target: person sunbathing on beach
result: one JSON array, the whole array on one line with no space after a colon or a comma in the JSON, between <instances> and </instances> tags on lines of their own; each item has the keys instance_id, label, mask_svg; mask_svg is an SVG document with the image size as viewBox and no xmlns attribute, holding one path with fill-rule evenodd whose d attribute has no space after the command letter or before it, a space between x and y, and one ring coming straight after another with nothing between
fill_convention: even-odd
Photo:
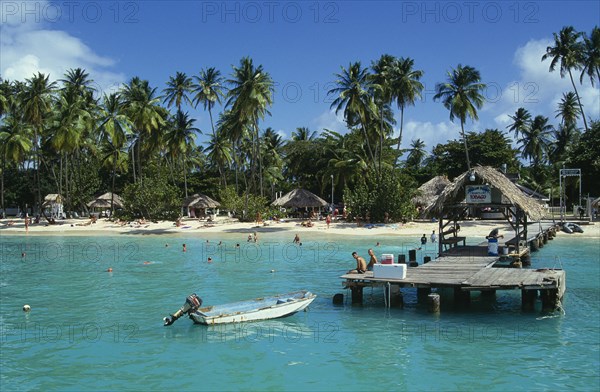
<instances>
[{"instance_id":1,"label":"person sunbathing on beach","mask_svg":"<svg viewBox=\"0 0 600 392\"><path fill-rule=\"evenodd\" d=\"M176 227L180 227L182 225L181 218L182 217L178 217L174 224Z\"/></svg>"},{"instance_id":2,"label":"person sunbathing on beach","mask_svg":"<svg viewBox=\"0 0 600 392\"><path fill-rule=\"evenodd\" d=\"M361 274L367 271L367 265L365 259L358 255L357 252L353 252L352 255L355 259L357 263L356 269L348 271L348 273L357 273Z\"/></svg>"}]
</instances>

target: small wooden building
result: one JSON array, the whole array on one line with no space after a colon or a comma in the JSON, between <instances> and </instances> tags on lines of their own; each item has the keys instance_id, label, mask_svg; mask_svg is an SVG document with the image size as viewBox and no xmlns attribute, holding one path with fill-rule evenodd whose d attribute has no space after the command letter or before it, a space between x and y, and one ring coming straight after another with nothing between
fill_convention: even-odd
<instances>
[{"instance_id":1,"label":"small wooden building","mask_svg":"<svg viewBox=\"0 0 600 392\"><path fill-rule=\"evenodd\" d=\"M63 197L59 194L50 194L46 195L42 204L42 207L46 215L47 215L53 218L59 218L63 216Z\"/></svg>"},{"instance_id":2,"label":"small wooden building","mask_svg":"<svg viewBox=\"0 0 600 392\"><path fill-rule=\"evenodd\" d=\"M183 215L191 218L204 217L207 213L207 209L213 209L219 207L220 203L207 196L203 194L197 193L185 199L182 204L183 211Z\"/></svg>"}]
</instances>

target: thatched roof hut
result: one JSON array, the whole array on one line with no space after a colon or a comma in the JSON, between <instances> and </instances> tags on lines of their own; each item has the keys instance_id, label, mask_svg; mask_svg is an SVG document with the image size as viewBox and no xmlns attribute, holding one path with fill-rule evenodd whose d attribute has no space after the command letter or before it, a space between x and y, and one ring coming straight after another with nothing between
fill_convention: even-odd
<instances>
[{"instance_id":1,"label":"thatched roof hut","mask_svg":"<svg viewBox=\"0 0 600 392\"><path fill-rule=\"evenodd\" d=\"M471 169L471 172L466 172L456 178L451 184L447 186L435 201L427 207L425 213L430 216L439 216L445 214L453 207L460 205L466 205L465 198L465 189L467 185L475 185L488 184L499 191L505 200L505 202L496 204L513 205L517 207L527 214L533 220L538 220L542 218L544 214L543 208L532 198L527 196L512 182L502 173L491 167L487 166L485 167L479 166ZM475 181L470 181L471 174L475 175Z\"/></svg>"},{"instance_id":2,"label":"thatched roof hut","mask_svg":"<svg viewBox=\"0 0 600 392\"><path fill-rule=\"evenodd\" d=\"M307 190L303 189L295 189L277 199L271 205L286 207L287 208L320 207L326 206L328 203L324 200L313 193Z\"/></svg>"},{"instance_id":3,"label":"thatched roof hut","mask_svg":"<svg viewBox=\"0 0 600 392\"><path fill-rule=\"evenodd\" d=\"M413 198L412 200L414 204L426 207L435 201L435 200L451 182L450 182L446 176L436 176L419 187L417 191L418 195Z\"/></svg>"},{"instance_id":4,"label":"thatched roof hut","mask_svg":"<svg viewBox=\"0 0 600 392\"><path fill-rule=\"evenodd\" d=\"M111 198L113 201L115 208L124 208L124 202L120 196L111 192L107 192L99 196L95 199L87 203L87 206L91 208L111 208Z\"/></svg>"},{"instance_id":5,"label":"thatched roof hut","mask_svg":"<svg viewBox=\"0 0 600 392\"><path fill-rule=\"evenodd\" d=\"M63 202L62 196L59 194L49 194L45 196L44 201L41 206L48 206L54 204L62 204Z\"/></svg>"},{"instance_id":6,"label":"thatched roof hut","mask_svg":"<svg viewBox=\"0 0 600 392\"><path fill-rule=\"evenodd\" d=\"M220 206L220 203L207 196L203 194L198 193L188 197L184 199L182 206L184 207L204 209L209 208L216 208Z\"/></svg>"},{"instance_id":7,"label":"thatched roof hut","mask_svg":"<svg viewBox=\"0 0 600 392\"><path fill-rule=\"evenodd\" d=\"M599 207L600 205L600 197L599 197L595 199L594 199L591 204L593 208Z\"/></svg>"}]
</instances>

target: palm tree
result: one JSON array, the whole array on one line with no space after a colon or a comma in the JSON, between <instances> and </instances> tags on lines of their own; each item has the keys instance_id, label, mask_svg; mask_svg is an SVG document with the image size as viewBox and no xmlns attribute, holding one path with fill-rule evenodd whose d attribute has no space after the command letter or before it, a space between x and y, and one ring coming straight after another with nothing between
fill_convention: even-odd
<instances>
[{"instance_id":1,"label":"palm tree","mask_svg":"<svg viewBox=\"0 0 600 392\"><path fill-rule=\"evenodd\" d=\"M205 110L208 110L213 134L215 137L215 130L212 113L212 109L216 103L221 103L221 100L224 96L224 79L221 75L220 71L213 67L200 71L200 76L194 76L196 82L193 86L193 91L195 94L193 100L195 107L202 102Z\"/></svg>"},{"instance_id":2,"label":"palm tree","mask_svg":"<svg viewBox=\"0 0 600 392\"><path fill-rule=\"evenodd\" d=\"M370 119L376 117L377 110L372 93L375 88L367 68L362 68L360 62L350 63L347 69L342 67L342 72L335 75L338 79L335 81L336 87L328 91L328 95L334 95L338 97L332 102L331 108L335 108L336 114L343 110L344 116L346 123L349 128L360 126L371 162L375 166L375 157L371 148L370 141L370 136L367 131L367 125Z\"/></svg>"},{"instance_id":3,"label":"palm tree","mask_svg":"<svg viewBox=\"0 0 600 392\"><path fill-rule=\"evenodd\" d=\"M521 146L521 154L524 159L529 159L535 168L536 167L547 159L549 150L551 145L551 137L553 130L553 126L547 123L549 118L539 115L533 119L530 128L521 133L521 138L517 141Z\"/></svg>"},{"instance_id":4,"label":"palm tree","mask_svg":"<svg viewBox=\"0 0 600 392\"><path fill-rule=\"evenodd\" d=\"M132 124L128 117L126 116L124 106L120 96L116 93L103 96L103 103L100 109L99 124L99 137L109 148L110 160L112 161L111 210L111 216L113 216L114 208L115 179L117 166L120 160L119 157L123 148L127 142L127 138L131 133Z\"/></svg>"},{"instance_id":5,"label":"palm tree","mask_svg":"<svg viewBox=\"0 0 600 392\"><path fill-rule=\"evenodd\" d=\"M40 167L41 158L40 155L40 139L43 134L52 110L53 94L57 83L49 81L49 76L39 72L31 78L26 80L24 88L22 92L21 101L22 110L25 121L31 125L34 131L33 150L36 169L35 173L36 181L36 202L38 211L41 211L41 190Z\"/></svg>"},{"instance_id":6,"label":"palm tree","mask_svg":"<svg viewBox=\"0 0 600 392\"><path fill-rule=\"evenodd\" d=\"M390 107L389 107L392 100L392 72L397 69L397 59L393 56L388 54L384 54L375 62L373 62L371 66L373 73L370 77L372 82L372 92L375 104L379 109L379 154L379 169L381 172L381 161L383 153L384 125L384 112L386 109L391 111Z\"/></svg>"},{"instance_id":7,"label":"palm tree","mask_svg":"<svg viewBox=\"0 0 600 392\"><path fill-rule=\"evenodd\" d=\"M567 26L562 29L559 34L553 33L554 39L554 46L548 46L545 53L542 57L542 62L551 57L550 70L552 73L560 62L560 75L562 79L567 72L570 79L577 98L584 123L586 131L588 130L587 122L580 99L572 74L572 69L578 70L582 68L581 64L583 61L583 54L584 48L581 42L578 41L582 34L578 32L571 26Z\"/></svg>"},{"instance_id":8,"label":"palm tree","mask_svg":"<svg viewBox=\"0 0 600 392\"><path fill-rule=\"evenodd\" d=\"M584 43L583 58L581 62L582 70L580 78L580 82L583 82L584 74L588 76L593 87L596 79L600 82L600 29L596 25L592 30L592 31L589 37L584 34Z\"/></svg>"},{"instance_id":9,"label":"palm tree","mask_svg":"<svg viewBox=\"0 0 600 392\"><path fill-rule=\"evenodd\" d=\"M255 67L251 58L245 57L241 59L239 67L234 67L232 78L227 81L231 88L228 93L226 106L229 107L233 116L237 117L239 122L247 126L252 132L252 149L251 184L254 184L256 172L256 166L258 162L260 194L264 196L262 173L261 157L259 147L260 143L259 136L258 122L271 112L267 110L273 103L273 94L274 84L270 75L264 71L262 65Z\"/></svg>"},{"instance_id":10,"label":"palm tree","mask_svg":"<svg viewBox=\"0 0 600 392\"><path fill-rule=\"evenodd\" d=\"M563 96L561 100L558 105L558 109L556 111L556 118L561 117L561 124L568 127L576 127L576 122L578 118L581 113L580 108L578 107L576 95L572 92L563 93Z\"/></svg>"},{"instance_id":11,"label":"palm tree","mask_svg":"<svg viewBox=\"0 0 600 392\"><path fill-rule=\"evenodd\" d=\"M165 140L170 154L174 159L181 158L183 163L184 185L185 197L188 198L187 183L187 176L186 157L191 150L195 147L195 142L196 132L201 133L200 129L194 127L194 122L197 120L190 118L188 112L184 113L178 110L172 121L171 127L165 136Z\"/></svg>"},{"instance_id":12,"label":"palm tree","mask_svg":"<svg viewBox=\"0 0 600 392\"><path fill-rule=\"evenodd\" d=\"M150 153L155 147L159 147L155 144L160 141L158 135L165 123L166 111L159 104L159 97L156 96L156 88L151 88L148 81L133 77L129 83L123 86L122 96L123 98L123 107L126 114L132 123L137 139L133 145L132 156L137 151L137 160L139 181L142 181L142 169L141 154L143 149ZM147 142L147 138L155 143ZM132 161L134 169L135 165Z\"/></svg>"},{"instance_id":13,"label":"palm tree","mask_svg":"<svg viewBox=\"0 0 600 392\"><path fill-rule=\"evenodd\" d=\"M421 93L424 87L420 80L424 73L422 70L413 70L414 60L410 58L399 58L396 63L392 71L391 88L392 98L396 101L397 105L400 110L400 129L397 149L399 152L402 139L404 111L406 106L413 106L417 98L421 98Z\"/></svg>"},{"instance_id":14,"label":"palm tree","mask_svg":"<svg viewBox=\"0 0 600 392\"><path fill-rule=\"evenodd\" d=\"M417 140L412 140L409 152L406 163L407 163L407 166L415 169L419 168L427 154L425 150L425 143L420 139L415 139Z\"/></svg>"},{"instance_id":15,"label":"palm tree","mask_svg":"<svg viewBox=\"0 0 600 392\"><path fill-rule=\"evenodd\" d=\"M516 112L514 116L509 116L513 121L513 123L507 126L509 131L514 132L514 138L518 138L519 135L527 130L531 124L531 115L525 108L519 107Z\"/></svg>"},{"instance_id":16,"label":"palm tree","mask_svg":"<svg viewBox=\"0 0 600 392\"><path fill-rule=\"evenodd\" d=\"M468 170L470 171L471 169L466 136L464 130L464 126L467 116L474 120L478 120L477 110L483 106L484 100L482 92L487 86L481 82L480 72L470 66L462 66L460 63L457 68L447 73L448 78L446 83L438 83L436 86L436 94L433 100L442 100L444 105L450 112L450 120L453 121L455 117L459 118L461 126L461 134L465 150Z\"/></svg>"},{"instance_id":17,"label":"palm tree","mask_svg":"<svg viewBox=\"0 0 600 392\"><path fill-rule=\"evenodd\" d=\"M192 90L193 85L192 83L192 79L182 72L176 72L176 75L170 77L166 87L163 91L164 95L163 103L166 103L169 109L174 103L178 111L181 111L181 107L182 101L190 105L193 105L188 95Z\"/></svg>"},{"instance_id":18,"label":"palm tree","mask_svg":"<svg viewBox=\"0 0 600 392\"><path fill-rule=\"evenodd\" d=\"M295 141L312 141L316 139L317 137L317 132L315 131L310 131L309 128L305 127L297 127L295 131L292 132L291 139Z\"/></svg>"},{"instance_id":19,"label":"palm tree","mask_svg":"<svg viewBox=\"0 0 600 392\"><path fill-rule=\"evenodd\" d=\"M25 123L20 115L15 111L4 118L0 130L0 155L2 162L0 185L0 192L1 198L0 202L1 208L1 217L5 217L4 190L4 176L6 169L7 163L12 163L17 164L25 160L33 146L31 139L31 128L29 124Z\"/></svg>"},{"instance_id":20,"label":"palm tree","mask_svg":"<svg viewBox=\"0 0 600 392\"><path fill-rule=\"evenodd\" d=\"M574 123L560 124L558 129L553 132L554 139L551 148L551 153L552 163L556 165L564 161L565 155L569 150L575 139L578 135L578 131L575 127Z\"/></svg>"},{"instance_id":21,"label":"palm tree","mask_svg":"<svg viewBox=\"0 0 600 392\"><path fill-rule=\"evenodd\" d=\"M206 148L207 158L211 165L218 169L224 187L227 187L227 180L225 172L226 168L230 167L233 161L233 150L231 141L221 132L217 132L216 134L211 136Z\"/></svg>"},{"instance_id":22,"label":"palm tree","mask_svg":"<svg viewBox=\"0 0 600 392\"><path fill-rule=\"evenodd\" d=\"M278 134L272 127L267 127L264 131L261 137L261 141L262 155L265 159L263 160L265 181L271 186L271 197L274 198L275 190L275 184L283 179L282 173L284 164L283 166L282 150L284 146L284 142L280 134Z\"/></svg>"},{"instance_id":23,"label":"palm tree","mask_svg":"<svg viewBox=\"0 0 600 392\"><path fill-rule=\"evenodd\" d=\"M9 81L3 80L0 76L0 119L8 112L9 106L9 97L12 93L13 87Z\"/></svg>"}]
</instances>

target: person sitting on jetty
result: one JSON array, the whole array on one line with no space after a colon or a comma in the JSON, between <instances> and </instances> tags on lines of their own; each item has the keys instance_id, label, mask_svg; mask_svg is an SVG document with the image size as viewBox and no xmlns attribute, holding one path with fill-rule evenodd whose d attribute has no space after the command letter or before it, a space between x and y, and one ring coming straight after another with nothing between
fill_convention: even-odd
<instances>
[{"instance_id":1,"label":"person sitting on jetty","mask_svg":"<svg viewBox=\"0 0 600 392\"><path fill-rule=\"evenodd\" d=\"M368 253L370 257L370 260L367 266L367 271L373 271L373 266L378 263L377 257L375 255L373 250L372 249L368 249Z\"/></svg>"},{"instance_id":2,"label":"person sitting on jetty","mask_svg":"<svg viewBox=\"0 0 600 392\"><path fill-rule=\"evenodd\" d=\"M365 259L358 255L357 252L353 252L352 255L355 259L357 263L356 269L348 271L348 273L357 273L361 274L367 271L367 265Z\"/></svg>"},{"instance_id":3,"label":"person sitting on jetty","mask_svg":"<svg viewBox=\"0 0 600 392\"><path fill-rule=\"evenodd\" d=\"M493 239L504 238L504 236L500 234L499 233L499 229L496 228L491 231L487 237L486 235L486 239Z\"/></svg>"}]
</instances>

